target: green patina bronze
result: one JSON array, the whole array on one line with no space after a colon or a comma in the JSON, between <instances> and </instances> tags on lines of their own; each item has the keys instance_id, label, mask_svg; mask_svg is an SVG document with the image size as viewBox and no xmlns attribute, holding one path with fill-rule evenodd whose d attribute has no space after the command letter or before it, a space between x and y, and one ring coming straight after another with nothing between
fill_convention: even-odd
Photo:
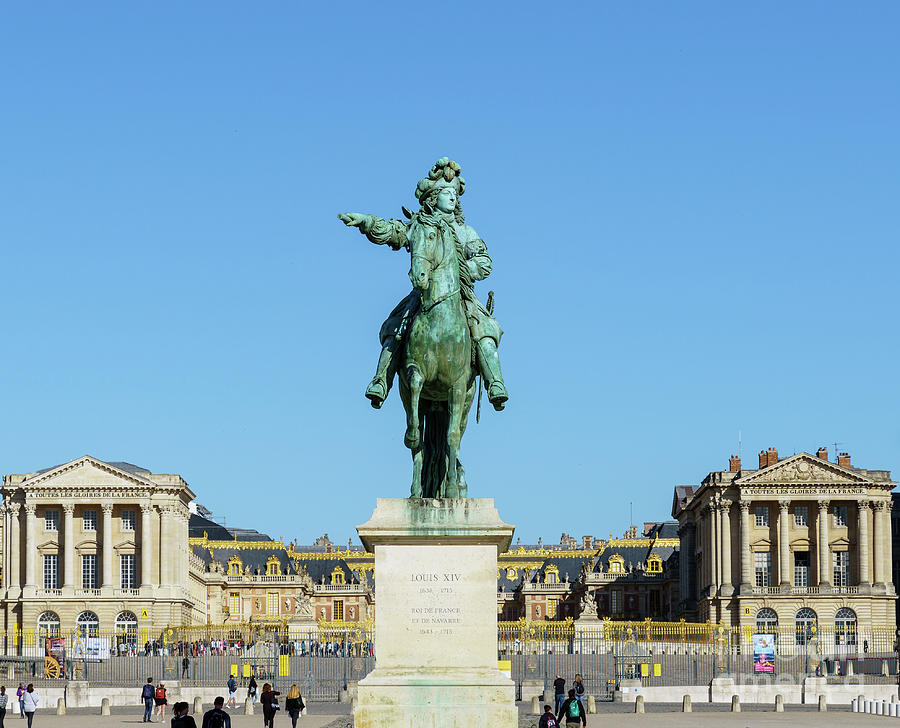
<instances>
[{"instance_id":1,"label":"green patina bronze","mask_svg":"<svg viewBox=\"0 0 900 728\"><path fill-rule=\"evenodd\" d=\"M459 461L459 447L476 391L476 376L481 373L491 404L502 411L508 397L502 376L497 348L503 331L474 293L474 282L489 277L493 266L486 247L473 228L465 223L459 200L466 187L459 165L445 157L438 160L425 178L418 182L415 194L422 207L414 214L403 207L405 220L385 219L355 212L337 215L346 225L358 228L372 243L410 251L412 291L395 307L379 331L382 348L375 376L365 392L374 408L381 408L397 374L401 398L408 416L404 442L413 454L412 498L467 497L464 469Z\"/></svg>"}]
</instances>

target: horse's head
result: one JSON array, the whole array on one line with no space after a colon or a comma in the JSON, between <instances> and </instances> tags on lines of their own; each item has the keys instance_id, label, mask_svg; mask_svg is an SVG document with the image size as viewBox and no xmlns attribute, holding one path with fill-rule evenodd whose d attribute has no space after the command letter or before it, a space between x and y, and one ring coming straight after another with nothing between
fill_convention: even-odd
<instances>
[{"instance_id":1,"label":"horse's head","mask_svg":"<svg viewBox=\"0 0 900 728\"><path fill-rule=\"evenodd\" d=\"M419 230L420 234L412 236L410 249L411 253L411 267L409 275L414 288L423 291L427 290L430 284L431 276L434 266L435 239L433 235L426 234L424 230Z\"/></svg>"}]
</instances>

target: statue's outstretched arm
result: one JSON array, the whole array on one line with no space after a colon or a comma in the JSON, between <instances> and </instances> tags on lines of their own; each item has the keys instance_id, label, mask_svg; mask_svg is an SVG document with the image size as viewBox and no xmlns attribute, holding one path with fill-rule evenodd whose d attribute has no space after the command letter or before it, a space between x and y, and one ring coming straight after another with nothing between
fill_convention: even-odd
<instances>
[{"instance_id":1,"label":"statue's outstretched arm","mask_svg":"<svg viewBox=\"0 0 900 728\"><path fill-rule=\"evenodd\" d=\"M390 219L384 219L371 215L356 213L342 213L337 216L345 225L358 228L371 242L381 245L387 244L395 251L407 245L407 224L402 221Z\"/></svg>"}]
</instances>

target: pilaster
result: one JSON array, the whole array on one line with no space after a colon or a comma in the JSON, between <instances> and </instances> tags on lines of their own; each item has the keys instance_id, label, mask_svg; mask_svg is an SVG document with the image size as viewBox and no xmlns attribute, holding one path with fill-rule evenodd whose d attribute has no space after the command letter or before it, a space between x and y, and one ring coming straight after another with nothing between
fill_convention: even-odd
<instances>
[{"instance_id":1,"label":"pilaster","mask_svg":"<svg viewBox=\"0 0 900 728\"><path fill-rule=\"evenodd\" d=\"M74 511L75 507L73 502L63 502L62 507L64 517L63 524L63 588L71 591L74 587Z\"/></svg>"},{"instance_id":2,"label":"pilaster","mask_svg":"<svg viewBox=\"0 0 900 728\"><path fill-rule=\"evenodd\" d=\"M740 513L741 559L741 593L748 595L752 593L753 576L752 575L752 556L750 544L750 523L749 516L750 502L742 499L739 503Z\"/></svg>"},{"instance_id":3,"label":"pilaster","mask_svg":"<svg viewBox=\"0 0 900 728\"><path fill-rule=\"evenodd\" d=\"M102 515L102 542L101 546L102 550L102 587L105 589L110 589L114 587L113 578L113 566L112 519L113 507L112 503L106 502L101 503Z\"/></svg>"},{"instance_id":4,"label":"pilaster","mask_svg":"<svg viewBox=\"0 0 900 728\"><path fill-rule=\"evenodd\" d=\"M819 573L819 587L830 588L832 584L831 569L832 571L831 552L829 542L829 516L828 509L831 501L822 498L818 503L817 534Z\"/></svg>"},{"instance_id":5,"label":"pilaster","mask_svg":"<svg viewBox=\"0 0 900 728\"><path fill-rule=\"evenodd\" d=\"M26 502L25 507L26 534L25 543L25 589L28 593L28 596L33 596L36 586L36 571L35 567L36 545L36 504L32 502Z\"/></svg>"},{"instance_id":6,"label":"pilaster","mask_svg":"<svg viewBox=\"0 0 900 728\"><path fill-rule=\"evenodd\" d=\"M792 585L792 577L790 563L789 518L789 514L790 500L786 499L778 500L779 510L779 533L778 537L779 557L779 575L780 587L789 589Z\"/></svg>"}]
</instances>

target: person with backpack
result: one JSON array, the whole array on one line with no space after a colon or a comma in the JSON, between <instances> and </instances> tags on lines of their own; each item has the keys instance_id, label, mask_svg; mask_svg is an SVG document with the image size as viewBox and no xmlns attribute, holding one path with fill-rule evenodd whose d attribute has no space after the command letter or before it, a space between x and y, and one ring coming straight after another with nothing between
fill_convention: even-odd
<instances>
[{"instance_id":1,"label":"person with backpack","mask_svg":"<svg viewBox=\"0 0 900 728\"><path fill-rule=\"evenodd\" d=\"M189 713L189 704L185 701L180 702L176 702L173 708L173 717L171 720L171 728L197 728L194 718Z\"/></svg>"},{"instance_id":2,"label":"person with backpack","mask_svg":"<svg viewBox=\"0 0 900 728\"><path fill-rule=\"evenodd\" d=\"M260 698L263 707L264 725L265 728L274 728L274 717L276 712L279 708L277 697L281 692L275 691L269 683L264 683Z\"/></svg>"},{"instance_id":3,"label":"person with backpack","mask_svg":"<svg viewBox=\"0 0 900 728\"><path fill-rule=\"evenodd\" d=\"M540 718L538 728L558 728L559 725L557 720L553 713L551 705L544 705L544 712Z\"/></svg>"},{"instance_id":4,"label":"person with backpack","mask_svg":"<svg viewBox=\"0 0 900 728\"><path fill-rule=\"evenodd\" d=\"M229 678L227 682L227 687L229 695L228 702L225 706L235 709L237 708L236 703L235 697L237 688L237 683L233 674Z\"/></svg>"},{"instance_id":5,"label":"person with backpack","mask_svg":"<svg viewBox=\"0 0 900 728\"><path fill-rule=\"evenodd\" d=\"M165 684L161 682L157 687L155 692L154 701L157 708L157 715L160 719L161 723L165 721L165 710L167 703Z\"/></svg>"},{"instance_id":6,"label":"person with backpack","mask_svg":"<svg viewBox=\"0 0 900 728\"><path fill-rule=\"evenodd\" d=\"M585 693L585 690L581 674L576 674L573 683L573 687L575 691L575 695L579 702L583 704L583 697Z\"/></svg>"},{"instance_id":7,"label":"person with backpack","mask_svg":"<svg viewBox=\"0 0 900 728\"><path fill-rule=\"evenodd\" d=\"M570 689L568 693L568 698L563 704L557 716L557 720L561 723L565 721L566 728L577 728L579 725L586 726L586 718L585 711L581 703L576 697L576 693L575 689Z\"/></svg>"},{"instance_id":8,"label":"person with backpack","mask_svg":"<svg viewBox=\"0 0 900 728\"><path fill-rule=\"evenodd\" d=\"M205 713L202 722L201 728L231 728L231 722L230 717L223 709L225 701L224 697L219 696L214 699L214 707Z\"/></svg>"},{"instance_id":9,"label":"person with backpack","mask_svg":"<svg viewBox=\"0 0 900 728\"><path fill-rule=\"evenodd\" d=\"M143 722L151 722L154 703L155 691L152 677L148 677L146 684L142 687L141 696L141 700L144 706L144 711Z\"/></svg>"},{"instance_id":10,"label":"person with backpack","mask_svg":"<svg viewBox=\"0 0 900 728\"><path fill-rule=\"evenodd\" d=\"M290 717L292 722L292 728L296 728L298 719L302 711L305 707L301 694L297 685L293 684L286 695L285 710Z\"/></svg>"},{"instance_id":11,"label":"person with backpack","mask_svg":"<svg viewBox=\"0 0 900 728\"><path fill-rule=\"evenodd\" d=\"M256 680L254 675L251 675L250 680L248 684L248 691L247 695L248 699L251 699L253 704L256 704L257 700L257 694L258 684Z\"/></svg>"},{"instance_id":12,"label":"person with backpack","mask_svg":"<svg viewBox=\"0 0 900 728\"><path fill-rule=\"evenodd\" d=\"M23 704L25 688L23 683L19 683L16 694L19 705L20 711L20 718L25 719Z\"/></svg>"},{"instance_id":13,"label":"person with backpack","mask_svg":"<svg viewBox=\"0 0 900 728\"><path fill-rule=\"evenodd\" d=\"M32 723L35 711L39 702L39 698L38 694L34 689L33 684L29 683L23 695L23 709L26 715L28 728L32 728Z\"/></svg>"}]
</instances>

